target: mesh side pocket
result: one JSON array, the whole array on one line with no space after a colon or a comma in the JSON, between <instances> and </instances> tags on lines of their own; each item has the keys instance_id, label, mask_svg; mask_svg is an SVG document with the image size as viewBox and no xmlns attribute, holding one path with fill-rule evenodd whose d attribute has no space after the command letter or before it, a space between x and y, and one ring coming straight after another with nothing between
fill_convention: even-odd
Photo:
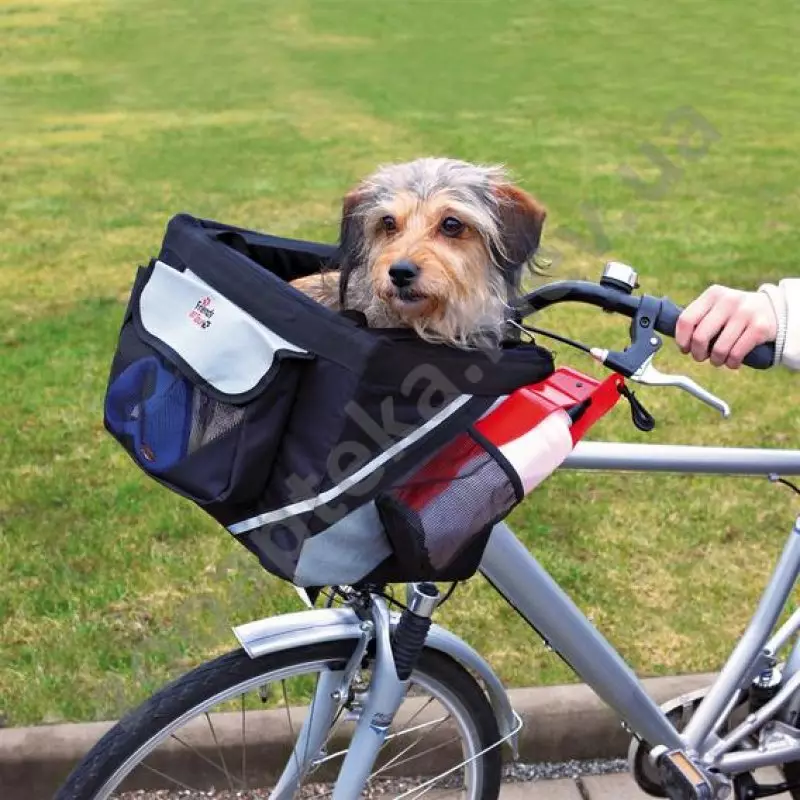
<instances>
[{"instance_id":1,"label":"mesh side pocket","mask_svg":"<svg viewBox=\"0 0 800 800\"><path fill-rule=\"evenodd\" d=\"M245 409L218 401L210 397L201 391L195 390L193 394L191 406L191 425L188 443L188 453L191 454L214 441L214 440L231 432L241 424L245 416Z\"/></svg>"},{"instance_id":2,"label":"mesh side pocket","mask_svg":"<svg viewBox=\"0 0 800 800\"><path fill-rule=\"evenodd\" d=\"M438 571L445 571L471 543L508 514L521 497L518 485L507 469L503 458L487 444L478 441L469 434L462 434L394 489L379 496L376 501L384 526L399 559L414 564L421 576L431 577Z\"/></svg>"},{"instance_id":3,"label":"mesh side pocket","mask_svg":"<svg viewBox=\"0 0 800 800\"><path fill-rule=\"evenodd\" d=\"M247 403L236 405L217 398L182 373L179 368L139 342L130 361L119 359L109 381L105 405L105 421L107 428L146 472L175 491L201 504L252 501L261 494L271 467L272 456L293 398L298 375L296 363L283 364L272 382Z\"/></svg>"}]
</instances>

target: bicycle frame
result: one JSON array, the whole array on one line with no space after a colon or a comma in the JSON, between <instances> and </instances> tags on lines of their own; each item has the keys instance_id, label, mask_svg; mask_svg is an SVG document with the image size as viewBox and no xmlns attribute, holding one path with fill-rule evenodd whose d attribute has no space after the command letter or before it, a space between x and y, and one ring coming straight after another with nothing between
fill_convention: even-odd
<instances>
[{"instance_id":1,"label":"bicycle frame","mask_svg":"<svg viewBox=\"0 0 800 800\"><path fill-rule=\"evenodd\" d=\"M512 607L516 609L530 625L618 715L634 734L655 746L687 751L726 775L800 759L800 741L786 736L769 749L732 752L743 738L773 717L800 687L800 643L796 644L786 666L782 690L754 716L722 739L715 735L740 693L767 666L780 648L800 629L800 612L796 612L768 642L770 635L800 573L800 518L797 519L749 626L684 731L680 734L662 711L647 694L637 676L504 523L495 527L481 563L481 572ZM581 443L562 468L620 471L698 473L729 475L800 474L800 451Z\"/></svg>"},{"instance_id":2,"label":"bicycle frame","mask_svg":"<svg viewBox=\"0 0 800 800\"><path fill-rule=\"evenodd\" d=\"M800 629L800 609L769 639L800 572L800 521L798 517L750 623L715 682L697 708L687 727L680 733L659 706L652 700L631 668L503 522L495 527L479 569L496 590L613 710L632 733L653 748L683 751L725 776L800 759L800 733L787 726L774 730L767 747L736 749L742 740L784 711L787 704L798 702L800 683L800 636L783 670L783 685L774 698L722 738L717 734L741 693L763 669L774 665L777 653ZM393 655L386 632L386 605L376 596L370 623L359 619L352 608L312 610L260 620L235 628L237 637L252 658L300 642L347 638L360 640L353 659L359 661L367 640L365 633L377 628L374 674L379 675L387 690L370 693L370 702L337 782L334 800L348 797L362 784L377 749L383 727L372 724L376 718L391 718L401 703L405 688L394 674ZM580 443L561 468L583 470L696 473L730 475L800 474L800 451L598 443ZM297 764L283 776L275 798L290 797L299 777L308 766L330 718L343 701L353 664L318 687L292 759ZM502 740L515 745L514 717L500 683L486 662L457 637L434 624L427 645L443 651L480 675L488 690L500 727Z\"/></svg>"}]
</instances>

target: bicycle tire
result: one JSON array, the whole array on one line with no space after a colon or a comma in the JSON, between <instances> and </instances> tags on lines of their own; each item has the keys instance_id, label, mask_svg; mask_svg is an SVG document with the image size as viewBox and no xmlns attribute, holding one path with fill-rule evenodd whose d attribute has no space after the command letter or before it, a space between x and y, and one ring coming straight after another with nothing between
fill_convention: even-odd
<instances>
[{"instance_id":1,"label":"bicycle tire","mask_svg":"<svg viewBox=\"0 0 800 800\"><path fill-rule=\"evenodd\" d=\"M355 642L349 639L288 649L253 660L240 648L201 665L164 687L127 715L100 739L75 768L53 800L93 800L120 768L144 745L151 741L186 713L212 698L245 682L293 665L313 661L340 662L344 664L353 652ZM462 705L476 731L482 750L497 742L500 737L495 716L485 694L472 675L453 659L443 653L425 648L421 655L414 675L426 675L446 686ZM480 800L497 800L500 791L502 760L501 747L494 747L479 758Z\"/></svg>"}]
</instances>

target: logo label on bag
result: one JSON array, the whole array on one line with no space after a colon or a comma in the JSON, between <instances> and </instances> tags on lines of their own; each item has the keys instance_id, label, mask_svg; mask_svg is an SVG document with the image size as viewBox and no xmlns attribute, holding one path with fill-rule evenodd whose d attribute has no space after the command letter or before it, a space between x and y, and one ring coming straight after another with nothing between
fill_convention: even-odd
<instances>
[{"instance_id":1,"label":"logo label on bag","mask_svg":"<svg viewBox=\"0 0 800 800\"><path fill-rule=\"evenodd\" d=\"M189 319L196 325L202 329L206 329L210 327L215 312L211 297L205 296L198 301L188 315Z\"/></svg>"}]
</instances>

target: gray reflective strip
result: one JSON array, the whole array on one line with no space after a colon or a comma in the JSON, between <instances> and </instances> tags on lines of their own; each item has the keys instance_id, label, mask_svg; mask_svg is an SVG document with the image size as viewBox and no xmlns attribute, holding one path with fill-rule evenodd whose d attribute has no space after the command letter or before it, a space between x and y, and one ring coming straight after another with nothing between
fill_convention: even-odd
<instances>
[{"instance_id":1,"label":"gray reflective strip","mask_svg":"<svg viewBox=\"0 0 800 800\"><path fill-rule=\"evenodd\" d=\"M479 418L479 420L482 420L499 407L503 403L508 399L509 395L504 395L499 397Z\"/></svg>"},{"instance_id":2,"label":"gray reflective strip","mask_svg":"<svg viewBox=\"0 0 800 800\"><path fill-rule=\"evenodd\" d=\"M340 585L354 583L365 577L393 553L392 548L384 530L374 501L360 507L324 531L307 539L303 544L292 582L300 586Z\"/></svg>"},{"instance_id":3,"label":"gray reflective strip","mask_svg":"<svg viewBox=\"0 0 800 800\"><path fill-rule=\"evenodd\" d=\"M273 510L228 526L228 530L233 534L237 535L245 533L265 525L277 522L312 510L330 502L367 477L394 457L423 437L471 400L473 395L462 395L439 412L409 435L390 447L360 469L334 487L321 494L279 509Z\"/></svg>"}]
</instances>

